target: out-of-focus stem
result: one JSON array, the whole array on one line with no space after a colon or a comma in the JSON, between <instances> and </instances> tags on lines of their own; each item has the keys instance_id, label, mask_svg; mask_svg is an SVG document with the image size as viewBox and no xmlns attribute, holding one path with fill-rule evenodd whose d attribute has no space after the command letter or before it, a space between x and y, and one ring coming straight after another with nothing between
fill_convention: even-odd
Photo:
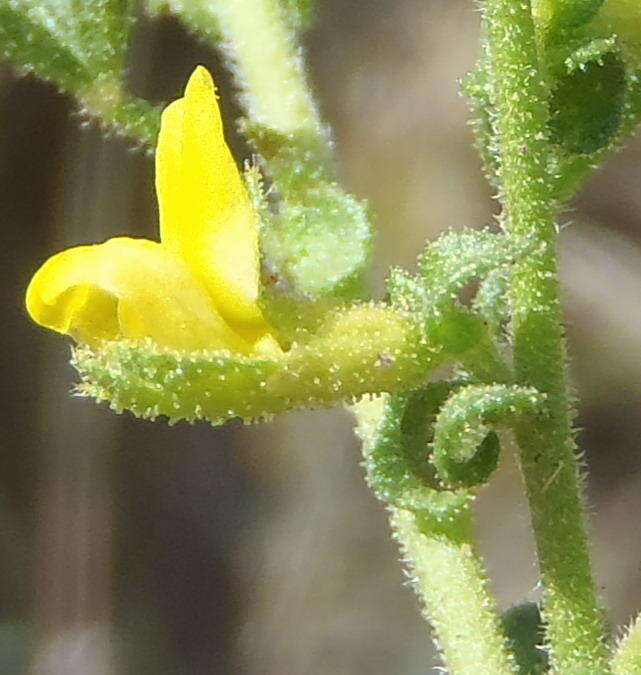
<instances>
[{"instance_id":1,"label":"out-of-focus stem","mask_svg":"<svg viewBox=\"0 0 641 675\"><path fill-rule=\"evenodd\" d=\"M324 137L323 128L307 79L295 33L279 0L192 0L188 3L181 0L146 0L149 11L158 11L165 5L178 14L185 23L209 39L215 47L222 49L234 74L242 102L251 121L286 135L295 134L311 134Z\"/></svg>"},{"instance_id":2,"label":"out-of-focus stem","mask_svg":"<svg viewBox=\"0 0 641 675\"><path fill-rule=\"evenodd\" d=\"M278 0L213 0L210 4L217 18L225 43L224 48L231 61L250 119L286 134L304 131L319 131L321 127L319 116L308 85L299 49L294 36L287 23L285 13Z\"/></svg>"}]
</instances>

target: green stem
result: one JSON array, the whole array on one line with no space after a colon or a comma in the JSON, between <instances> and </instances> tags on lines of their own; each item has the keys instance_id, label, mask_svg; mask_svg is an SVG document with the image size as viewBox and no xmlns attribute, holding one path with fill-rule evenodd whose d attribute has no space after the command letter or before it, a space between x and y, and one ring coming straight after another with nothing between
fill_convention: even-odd
<instances>
[{"instance_id":1,"label":"green stem","mask_svg":"<svg viewBox=\"0 0 641 675\"><path fill-rule=\"evenodd\" d=\"M252 122L264 125L284 134L309 132L320 134L321 126L320 118L308 85L301 57L295 37L286 20L285 12L279 0L212 0L208 3L216 19L224 40L223 48L232 66L249 118Z\"/></svg>"},{"instance_id":2,"label":"green stem","mask_svg":"<svg viewBox=\"0 0 641 675\"><path fill-rule=\"evenodd\" d=\"M554 182L548 171L548 158L546 88L539 72L531 10L528 0L487 0L485 5L496 112L496 131L501 160L502 201L504 208L504 227L509 235L530 237L540 244L536 252L515 267L510 292L516 378L518 383L531 386L547 394L551 417L517 428L517 437L521 450L521 463L530 505L544 590L544 612L553 668L564 675L607 672L602 611L599 607L589 562L579 464L575 453L566 380L566 355L558 290L556 251L557 228L555 221Z\"/></svg>"},{"instance_id":3,"label":"green stem","mask_svg":"<svg viewBox=\"0 0 641 675\"><path fill-rule=\"evenodd\" d=\"M482 565L467 535L471 529L469 507L449 518L447 533L432 534L429 527L420 524L420 519L408 511L401 509L391 509L391 523L415 582L415 590L424 603L424 612L434 629L435 639L449 672L455 675L500 675L518 672L513 656L508 652L492 598L488 591Z\"/></svg>"}]
</instances>

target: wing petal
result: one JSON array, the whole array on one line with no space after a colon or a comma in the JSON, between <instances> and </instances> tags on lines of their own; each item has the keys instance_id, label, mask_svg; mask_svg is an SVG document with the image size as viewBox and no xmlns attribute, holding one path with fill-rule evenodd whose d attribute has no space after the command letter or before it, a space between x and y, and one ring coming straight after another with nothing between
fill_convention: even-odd
<instances>
[{"instance_id":1,"label":"wing petal","mask_svg":"<svg viewBox=\"0 0 641 675\"><path fill-rule=\"evenodd\" d=\"M206 290L191 272L185 262L158 243L141 239L115 238L98 245L76 247L62 252L47 260L34 276L27 291L27 309L36 322L59 332L68 334L78 341L93 345L103 340L151 338L157 344L182 350L223 349L248 353L252 345L240 337L220 315Z\"/></svg>"}]
</instances>

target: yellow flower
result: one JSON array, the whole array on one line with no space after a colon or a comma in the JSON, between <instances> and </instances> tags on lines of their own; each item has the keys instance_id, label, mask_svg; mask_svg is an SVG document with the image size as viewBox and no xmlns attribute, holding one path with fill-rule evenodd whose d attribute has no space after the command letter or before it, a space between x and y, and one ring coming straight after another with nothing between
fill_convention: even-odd
<instances>
[{"instance_id":1,"label":"yellow flower","mask_svg":"<svg viewBox=\"0 0 641 675\"><path fill-rule=\"evenodd\" d=\"M224 349L247 354L279 351L278 345L258 306L259 280L258 222L235 162L226 144L213 81L205 68L198 66L188 81L184 97L170 104L163 112L156 156L156 188L159 202L161 242L120 237L96 245L75 247L53 256L35 273L26 294L27 311L37 323L93 346L103 341L150 338L155 344L180 350Z\"/></svg>"}]
</instances>

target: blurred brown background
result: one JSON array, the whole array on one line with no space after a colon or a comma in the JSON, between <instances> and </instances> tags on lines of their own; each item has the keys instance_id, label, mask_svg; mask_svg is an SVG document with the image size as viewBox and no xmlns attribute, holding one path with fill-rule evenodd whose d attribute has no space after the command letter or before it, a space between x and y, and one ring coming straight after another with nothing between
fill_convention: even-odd
<instances>
[{"instance_id":1,"label":"blurred brown background","mask_svg":"<svg viewBox=\"0 0 641 675\"><path fill-rule=\"evenodd\" d=\"M9 67L0 65L0 217L4 239L1 270L4 328L1 333L3 422L0 474L0 672L45 675L203 674L284 675L409 675L431 672L436 662L413 595L403 584L396 546L390 541L384 511L364 486L349 416L341 410L291 414L259 427L168 426L141 422L68 395L74 375L68 363L69 342L33 326L24 314L23 293L31 274L47 256L65 247L122 234L156 237L156 211L151 158L123 138L105 138L95 126L81 127L70 100L33 78L18 79ZM342 174L350 189L371 202L380 229L372 282L379 290L389 264L411 265L423 242L445 228L487 223L496 209L471 143L468 115L456 83L475 58L479 15L471 0L318 0L318 20L305 39L311 75L325 116L334 127ZM641 143L637 140L596 174L564 219L563 273L573 375L581 400L580 441L590 467L589 490L596 567L611 621L619 625L641 608L641 189ZM501 607L537 596L535 568L518 473L510 456L479 500L479 535ZM229 120L238 115L217 55L187 34L174 19L140 22L133 46L131 87L158 102L177 96L191 68L200 61L211 68L223 90ZM235 138L239 158L247 151L240 138Z\"/></svg>"}]
</instances>

